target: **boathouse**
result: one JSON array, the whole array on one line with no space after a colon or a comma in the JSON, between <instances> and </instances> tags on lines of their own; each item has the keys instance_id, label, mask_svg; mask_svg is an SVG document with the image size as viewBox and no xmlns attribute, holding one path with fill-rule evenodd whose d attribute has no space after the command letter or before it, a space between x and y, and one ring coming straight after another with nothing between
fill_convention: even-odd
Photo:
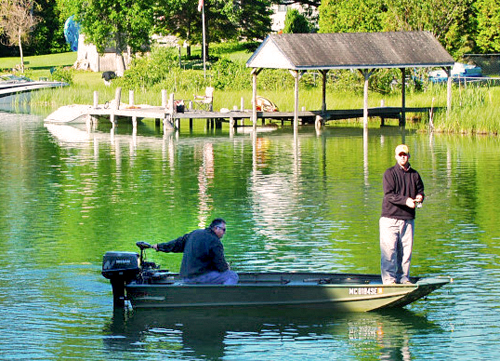
<instances>
[{"instance_id":1,"label":"boathouse","mask_svg":"<svg viewBox=\"0 0 500 361\"><path fill-rule=\"evenodd\" d=\"M357 69L364 75L364 99L363 114L365 128L368 121L368 79L377 69L388 68L397 68L401 70L402 98L400 124L404 125L405 119L405 88L406 68L432 68L439 67L444 69L448 75L447 108L451 108L451 78L450 73L455 61L451 56L431 33L426 31L410 31L408 32L348 33L283 34L269 35L246 63L247 67L252 68L253 98L253 119L255 125L257 117L256 103L257 91L257 76L264 69L288 69L295 79L294 128L298 129L298 121L299 95L298 86L301 75L306 71L319 71L322 75L322 112L326 112L326 78L329 70L350 69Z\"/></svg>"}]
</instances>

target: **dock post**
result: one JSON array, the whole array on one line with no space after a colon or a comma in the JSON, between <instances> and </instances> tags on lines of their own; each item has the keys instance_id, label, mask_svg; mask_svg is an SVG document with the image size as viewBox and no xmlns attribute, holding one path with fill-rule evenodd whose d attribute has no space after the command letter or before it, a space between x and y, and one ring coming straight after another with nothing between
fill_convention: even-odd
<instances>
[{"instance_id":1,"label":"dock post","mask_svg":"<svg viewBox=\"0 0 500 361\"><path fill-rule=\"evenodd\" d=\"M129 105L134 106L135 101L134 96L134 90L129 90Z\"/></svg>"},{"instance_id":2,"label":"dock post","mask_svg":"<svg viewBox=\"0 0 500 361\"><path fill-rule=\"evenodd\" d=\"M161 93L162 97L162 107L166 110L168 104L166 103L168 103L167 92L165 89L162 89Z\"/></svg>"},{"instance_id":3,"label":"dock post","mask_svg":"<svg viewBox=\"0 0 500 361\"><path fill-rule=\"evenodd\" d=\"M94 91L93 96L93 106L95 110L98 106L98 91Z\"/></svg>"},{"instance_id":4,"label":"dock post","mask_svg":"<svg viewBox=\"0 0 500 361\"><path fill-rule=\"evenodd\" d=\"M129 104L130 106L134 106L135 101L134 96L134 90L129 90ZM133 131L135 135L137 131L137 118L138 117L134 116L132 118Z\"/></svg>"},{"instance_id":5,"label":"dock post","mask_svg":"<svg viewBox=\"0 0 500 361\"><path fill-rule=\"evenodd\" d=\"M121 92L122 88L121 87L117 87L115 93L115 100L114 109L112 109L112 111L110 115L110 121L112 124L112 128L114 128L116 124L115 115L114 111L119 110L121 98Z\"/></svg>"},{"instance_id":6,"label":"dock post","mask_svg":"<svg viewBox=\"0 0 500 361\"><path fill-rule=\"evenodd\" d=\"M381 116L381 125L380 125L381 127L385 126L385 117L383 116ZM380 107L382 108L385 107L385 103L383 98L381 101Z\"/></svg>"},{"instance_id":7,"label":"dock post","mask_svg":"<svg viewBox=\"0 0 500 361\"><path fill-rule=\"evenodd\" d=\"M121 98L121 92L122 88L121 87L117 87L119 88L116 88L115 97L115 110L118 110L120 106Z\"/></svg>"},{"instance_id":8,"label":"dock post","mask_svg":"<svg viewBox=\"0 0 500 361\"><path fill-rule=\"evenodd\" d=\"M405 96L406 82L406 73L405 68L401 68L402 78L402 101L401 114L400 123L399 125L403 127L406 125L406 106L405 102L406 94Z\"/></svg>"}]
</instances>

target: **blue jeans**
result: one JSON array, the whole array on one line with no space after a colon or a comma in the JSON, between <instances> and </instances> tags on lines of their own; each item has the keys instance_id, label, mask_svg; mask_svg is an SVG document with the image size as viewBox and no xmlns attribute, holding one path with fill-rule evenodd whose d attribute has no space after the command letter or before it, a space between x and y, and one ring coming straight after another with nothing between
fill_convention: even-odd
<instances>
[{"instance_id":1,"label":"blue jeans","mask_svg":"<svg viewBox=\"0 0 500 361\"><path fill-rule=\"evenodd\" d=\"M381 273L383 284L389 284L394 282L399 283L404 283L409 280L410 272L410 265L413 245L414 225L414 219L410 220L403 220L381 217L379 222L380 236L381 262Z\"/></svg>"},{"instance_id":2,"label":"blue jeans","mask_svg":"<svg viewBox=\"0 0 500 361\"><path fill-rule=\"evenodd\" d=\"M229 270L223 272L211 271L196 277L190 278L186 278L182 281L187 284L215 284L234 285L238 283L239 278L236 272Z\"/></svg>"}]
</instances>

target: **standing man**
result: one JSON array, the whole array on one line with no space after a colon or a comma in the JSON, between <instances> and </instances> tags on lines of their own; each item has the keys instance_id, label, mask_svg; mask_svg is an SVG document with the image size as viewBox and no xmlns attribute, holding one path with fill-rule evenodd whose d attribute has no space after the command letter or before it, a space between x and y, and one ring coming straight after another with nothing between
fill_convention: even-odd
<instances>
[{"instance_id":1,"label":"standing man","mask_svg":"<svg viewBox=\"0 0 500 361\"><path fill-rule=\"evenodd\" d=\"M183 253L180 275L185 283L194 284L218 284L233 285L238 283L238 276L235 272L230 270L224 255L224 248L221 240L226 231L226 224L223 219L218 218L212 221L208 228L196 230L169 242L153 245L153 248L158 251L178 253Z\"/></svg>"},{"instance_id":2,"label":"standing man","mask_svg":"<svg viewBox=\"0 0 500 361\"><path fill-rule=\"evenodd\" d=\"M424 184L418 172L411 167L409 161L410 155L408 145L402 144L396 147L395 151L396 165L386 170L383 179L383 188L384 194L381 217L379 222L380 232L381 264L381 276L384 284L391 284L395 283L410 284L409 276L413 242L414 230L415 208L420 206L424 199Z\"/></svg>"}]
</instances>

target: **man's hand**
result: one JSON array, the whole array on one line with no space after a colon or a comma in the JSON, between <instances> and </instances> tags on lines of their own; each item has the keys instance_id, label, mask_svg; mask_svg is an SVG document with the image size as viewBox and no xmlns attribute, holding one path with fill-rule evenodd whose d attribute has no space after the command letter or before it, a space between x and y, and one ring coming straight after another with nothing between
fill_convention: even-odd
<instances>
[{"instance_id":1,"label":"man's hand","mask_svg":"<svg viewBox=\"0 0 500 361\"><path fill-rule=\"evenodd\" d=\"M158 244L154 244L153 246L152 244L152 248L156 250L157 252L158 250Z\"/></svg>"},{"instance_id":2,"label":"man's hand","mask_svg":"<svg viewBox=\"0 0 500 361\"><path fill-rule=\"evenodd\" d=\"M423 196L420 194L418 194L415 199L415 202L417 202L421 203L423 200Z\"/></svg>"},{"instance_id":3,"label":"man's hand","mask_svg":"<svg viewBox=\"0 0 500 361\"><path fill-rule=\"evenodd\" d=\"M416 205L415 204L415 200L411 198L407 198L406 203L406 204L408 207L413 209L413 207L414 209Z\"/></svg>"}]
</instances>

